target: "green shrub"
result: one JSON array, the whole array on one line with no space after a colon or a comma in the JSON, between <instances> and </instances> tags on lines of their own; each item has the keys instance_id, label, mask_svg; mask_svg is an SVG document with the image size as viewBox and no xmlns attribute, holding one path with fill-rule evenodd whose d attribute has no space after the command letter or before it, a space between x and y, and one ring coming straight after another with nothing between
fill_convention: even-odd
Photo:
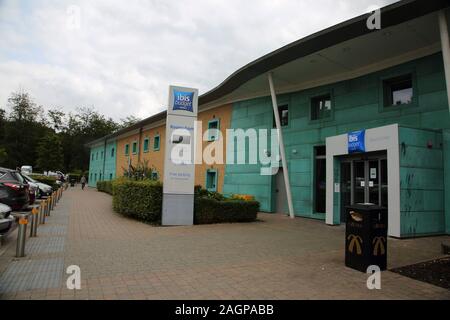
<instances>
[{"instance_id":1,"label":"green shrub","mask_svg":"<svg viewBox=\"0 0 450 320\"><path fill-rule=\"evenodd\" d=\"M111 181L97 181L97 189L98 191L107 193L111 195L113 194L112 186L113 182Z\"/></svg>"},{"instance_id":2,"label":"green shrub","mask_svg":"<svg viewBox=\"0 0 450 320\"><path fill-rule=\"evenodd\" d=\"M112 181L101 181L97 182L97 189L101 191L113 194L113 207L115 211L122 214L142 221L160 224L161 220L163 189L161 182L147 180L137 181L125 178L119 178ZM234 199L235 200L227 199L219 193L215 192L210 192L196 185L194 199L194 224L201 224L223 223L242 222L250 222L255 221L259 210L259 202Z\"/></svg>"},{"instance_id":3,"label":"green shrub","mask_svg":"<svg viewBox=\"0 0 450 320\"><path fill-rule=\"evenodd\" d=\"M227 200L223 200L219 201L214 199L202 197L196 197L194 204L194 224L230 223L235 222L251 222L256 220L259 209L259 202L255 201Z\"/></svg>"},{"instance_id":4,"label":"green shrub","mask_svg":"<svg viewBox=\"0 0 450 320\"><path fill-rule=\"evenodd\" d=\"M59 186L56 182L56 177L51 176L39 175L32 175L31 177L39 182L46 184L52 187L54 189L52 190L56 190L60 187Z\"/></svg>"},{"instance_id":5,"label":"green shrub","mask_svg":"<svg viewBox=\"0 0 450 320\"><path fill-rule=\"evenodd\" d=\"M148 180L136 181L122 178L114 180L112 184L113 196L113 207L115 211L122 214L142 221L154 223L160 223L161 219L162 205L162 185L160 182Z\"/></svg>"}]
</instances>

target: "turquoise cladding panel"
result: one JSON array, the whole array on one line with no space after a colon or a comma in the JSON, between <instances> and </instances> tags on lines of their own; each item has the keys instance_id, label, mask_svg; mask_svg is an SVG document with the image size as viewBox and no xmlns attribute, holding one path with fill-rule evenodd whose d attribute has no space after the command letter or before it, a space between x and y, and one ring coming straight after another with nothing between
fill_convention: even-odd
<instances>
[{"instance_id":1,"label":"turquoise cladding panel","mask_svg":"<svg viewBox=\"0 0 450 320\"><path fill-rule=\"evenodd\" d=\"M115 178L116 166L116 144L115 140L110 142L107 142L106 146L103 144L99 146L91 147L90 154L90 161L89 170L88 185L91 187L96 187L97 181L104 180L110 180Z\"/></svg>"},{"instance_id":2,"label":"turquoise cladding panel","mask_svg":"<svg viewBox=\"0 0 450 320\"><path fill-rule=\"evenodd\" d=\"M401 237L409 237L425 235L442 234L445 230L444 197L444 178L442 132L438 131L424 130L399 127L400 170L401 206Z\"/></svg>"},{"instance_id":3,"label":"turquoise cladding panel","mask_svg":"<svg viewBox=\"0 0 450 320\"><path fill-rule=\"evenodd\" d=\"M289 125L283 128L283 133L290 177L295 214L299 216L322 219L325 215L314 212L314 147L325 144L325 138L356 130L372 128L396 123L400 126L435 130L450 129L450 122L442 58L442 54L438 53L361 77L315 88L277 96L279 105L289 104ZM247 165L227 164L224 183L224 193L239 193L254 194L261 203L261 211L273 212L275 207L273 180L269 177L259 178L260 164ZM233 103L231 128L262 128L271 129L273 125L273 116L270 96ZM414 103L408 106L383 108L383 79L403 75L409 73L413 74ZM426 159L419 156L416 164L414 157L422 151L412 144L409 148L407 154L402 160L405 165L413 164L419 166L426 166L421 174L434 176L430 180L424 177L414 181L427 187L435 182L442 189L444 182L434 181L438 175L442 173L443 154L435 148L427 153ZM332 115L327 119L314 121L310 119L310 98L328 93L332 96ZM429 212L434 222L427 221L424 225L428 225L424 230L442 230L442 206L423 208L423 212ZM425 192L423 198L439 197L439 192L434 193ZM425 139L419 131L417 139ZM427 162L436 163L428 168ZM237 152L237 147L229 153ZM248 152L248 144L244 149ZM407 172L405 167L403 174Z\"/></svg>"}]
</instances>

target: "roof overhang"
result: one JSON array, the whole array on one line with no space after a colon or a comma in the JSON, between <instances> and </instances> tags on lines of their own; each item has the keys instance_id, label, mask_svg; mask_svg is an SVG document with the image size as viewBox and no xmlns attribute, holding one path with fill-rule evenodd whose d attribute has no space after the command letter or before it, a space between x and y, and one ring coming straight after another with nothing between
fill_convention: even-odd
<instances>
[{"instance_id":1,"label":"roof overhang","mask_svg":"<svg viewBox=\"0 0 450 320\"><path fill-rule=\"evenodd\" d=\"M314 34L285 46L254 61L235 72L217 87L199 97L199 102L203 107L207 106L212 107L257 97L269 95L267 73L272 71L277 93L281 93L304 89L352 78L440 51L440 38L438 20L438 12L450 6L450 1L446 0L425 1L421 0L406 0L381 8L381 30L368 30L366 23L371 13L365 14Z\"/></svg>"}]
</instances>

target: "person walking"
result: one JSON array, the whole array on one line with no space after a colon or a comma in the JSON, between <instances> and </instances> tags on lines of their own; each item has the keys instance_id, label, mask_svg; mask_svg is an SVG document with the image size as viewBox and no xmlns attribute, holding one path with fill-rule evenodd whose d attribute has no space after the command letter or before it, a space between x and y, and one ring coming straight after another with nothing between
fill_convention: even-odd
<instances>
[{"instance_id":1,"label":"person walking","mask_svg":"<svg viewBox=\"0 0 450 320\"><path fill-rule=\"evenodd\" d=\"M80 181L82 186L82 189L83 191L86 183L86 178L84 175L82 176Z\"/></svg>"}]
</instances>

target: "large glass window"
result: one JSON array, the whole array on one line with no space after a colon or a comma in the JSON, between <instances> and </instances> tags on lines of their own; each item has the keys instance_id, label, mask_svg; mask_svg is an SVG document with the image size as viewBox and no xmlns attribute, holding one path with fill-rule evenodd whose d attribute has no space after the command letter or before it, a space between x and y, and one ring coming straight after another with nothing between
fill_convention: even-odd
<instances>
[{"instance_id":1,"label":"large glass window","mask_svg":"<svg viewBox=\"0 0 450 320\"><path fill-rule=\"evenodd\" d=\"M326 150L325 146L316 146L315 149L315 213L326 213Z\"/></svg>"},{"instance_id":2,"label":"large glass window","mask_svg":"<svg viewBox=\"0 0 450 320\"><path fill-rule=\"evenodd\" d=\"M383 82L384 94L384 107L390 107L411 104L413 97L413 89L412 78L411 74L402 76L386 80Z\"/></svg>"},{"instance_id":3,"label":"large glass window","mask_svg":"<svg viewBox=\"0 0 450 320\"><path fill-rule=\"evenodd\" d=\"M320 96L311 99L311 120L315 120L324 119L331 117L332 104L331 103L331 96L332 95L329 94Z\"/></svg>"}]
</instances>

